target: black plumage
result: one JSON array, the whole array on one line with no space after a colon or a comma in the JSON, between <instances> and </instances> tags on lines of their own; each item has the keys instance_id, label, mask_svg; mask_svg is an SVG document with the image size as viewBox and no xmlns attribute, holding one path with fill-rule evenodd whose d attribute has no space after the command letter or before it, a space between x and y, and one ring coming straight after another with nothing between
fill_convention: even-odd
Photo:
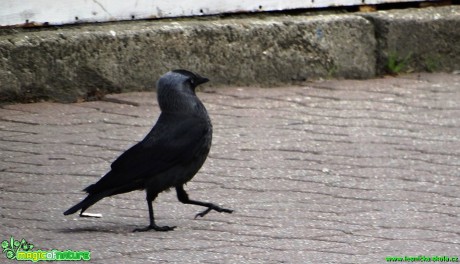
<instances>
[{"instance_id":1,"label":"black plumage","mask_svg":"<svg viewBox=\"0 0 460 264\"><path fill-rule=\"evenodd\" d=\"M143 140L130 148L121 155L112 163L110 171L97 182L83 189L89 194L84 200L66 211L65 215L72 214L81 209L80 216L85 216L84 211L97 202L105 197L137 190L146 190L149 211L150 225L145 228L134 230L138 231L144 231L152 229L159 231L166 231L174 229L174 227L155 225L152 203L159 193L173 187L176 189L178 199L183 203L204 206L206 210L196 215L202 217L212 210L231 214L232 210L223 208L211 203L196 201L189 198L183 187L184 184L191 180L202 166L206 159L210 149L212 140L212 125L206 109L195 93L195 87L210 80L185 70L174 70L163 75L157 83L157 97L161 111L160 115L156 124Z\"/></svg>"}]
</instances>

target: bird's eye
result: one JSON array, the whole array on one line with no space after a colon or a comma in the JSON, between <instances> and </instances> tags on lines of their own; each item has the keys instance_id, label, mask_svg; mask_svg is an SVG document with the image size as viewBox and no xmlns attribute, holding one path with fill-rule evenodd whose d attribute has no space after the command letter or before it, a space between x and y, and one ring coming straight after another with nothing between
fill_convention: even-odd
<instances>
[{"instance_id":1,"label":"bird's eye","mask_svg":"<svg viewBox=\"0 0 460 264\"><path fill-rule=\"evenodd\" d=\"M193 85L195 84L195 81L193 79L189 79L190 84Z\"/></svg>"}]
</instances>

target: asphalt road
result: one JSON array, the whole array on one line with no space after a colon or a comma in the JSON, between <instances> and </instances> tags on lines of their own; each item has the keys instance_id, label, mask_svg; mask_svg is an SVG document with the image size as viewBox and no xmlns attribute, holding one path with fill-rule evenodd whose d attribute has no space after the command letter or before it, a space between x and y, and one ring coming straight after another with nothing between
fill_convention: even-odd
<instances>
[{"instance_id":1,"label":"asphalt road","mask_svg":"<svg viewBox=\"0 0 460 264\"><path fill-rule=\"evenodd\" d=\"M147 133L159 114L154 93L132 93L107 96L104 101L63 104L46 102L30 104L2 105L0 112L0 240L22 239L34 245L33 250L90 251L91 263L136 263L149 261L160 263L386 263L386 257L459 257L460 250L460 74L415 74L362 81L352 80L317 81L296 87L269 88L208 88L199 93L210 113L214 126L214 140L210 155L203 168L185 188L192 198L213 202L235 210L233 214L208 213L205 218L193 219L202 208L177 202L174 192L162 193L154 204L158 225L178 225L175 231L134 233L132 229L149 224L144 192L135 192L105 199L87 211L104 214L102 218L81 218L76 215L65 217L62 212L85 196L80 190L99 179L117 156ZM5 252L0 256L1 263L15 263L7 260Z\"/></svg>"}]
</instances>

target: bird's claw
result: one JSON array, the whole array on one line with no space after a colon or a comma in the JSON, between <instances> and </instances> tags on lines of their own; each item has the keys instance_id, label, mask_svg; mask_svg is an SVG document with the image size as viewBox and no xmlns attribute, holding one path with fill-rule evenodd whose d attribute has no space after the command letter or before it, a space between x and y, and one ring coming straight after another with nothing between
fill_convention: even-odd
<instances>
[{"instance_id":1,"label":"bird's claw","mask_svg":"<svg viewBox=\"0 0 460 264\"><path fill-rule=\"evenodd\" d=\"M217 206L213 207L209 207L205 210L204 211L199 213L195 215L195 220L198 217L203 217L207 214L212 210L214 210L218 212L231 213L233 212L233 210L219 207Z\"/></svg>"},{"instance_id":2,"label":"bird's claw","mask_svg":"<svg viewBox=\"0 0 460 264\"><path fill-rule=\"evenodd\" d=\"M135 232L143 232L151 230L159 231L163 232L175 230L176 226L164 226L150 225L144 228L137 228L132 231Z\"/></svg>"},{"instance_id":3,"label":"bird's claw","mask_svg":"<svg viewBox=\"0 0 460 264\"><path fill-rule=\"evenodd\" d=\"M198 217L203 217L212 210L211 208L207 208L206 210L195 215L195 219Z\"/></svg>"}]
</instances>

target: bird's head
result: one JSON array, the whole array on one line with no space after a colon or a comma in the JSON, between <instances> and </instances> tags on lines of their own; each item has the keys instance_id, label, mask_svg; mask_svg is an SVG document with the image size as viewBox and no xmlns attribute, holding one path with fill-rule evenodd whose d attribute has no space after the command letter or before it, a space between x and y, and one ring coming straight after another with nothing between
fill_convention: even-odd
<instances>
[{"instance_id":1,"label":"bird's head","mask_svg":"<svg viewBox=\"0 0 460 264\"><path fill-rule=\"evenodd\" d=\"M195 93L195 88L199 85L205 83L209 81L209 79L201 76L195 73L182 69L178 69L169 72L160 77L157 83L158 94L162 92L161 90L168 89L173 89L182 92L188 93L190 92Z\"/></svg>"},{"instance_id":2,"label":"bird's head","mask_svg":"<svg viewBox=\"0 0 460 264\"><path fill-rule=\"evenodd\" d=\"M178 69L168 72L159 78L157 85L157 94L160 107L163 111L184 108L188 106L192 107L192 105L197 99L195 93L195 88L199 85L208 82L209 79L184 69Z\"/></svg>"}]
</instances>

